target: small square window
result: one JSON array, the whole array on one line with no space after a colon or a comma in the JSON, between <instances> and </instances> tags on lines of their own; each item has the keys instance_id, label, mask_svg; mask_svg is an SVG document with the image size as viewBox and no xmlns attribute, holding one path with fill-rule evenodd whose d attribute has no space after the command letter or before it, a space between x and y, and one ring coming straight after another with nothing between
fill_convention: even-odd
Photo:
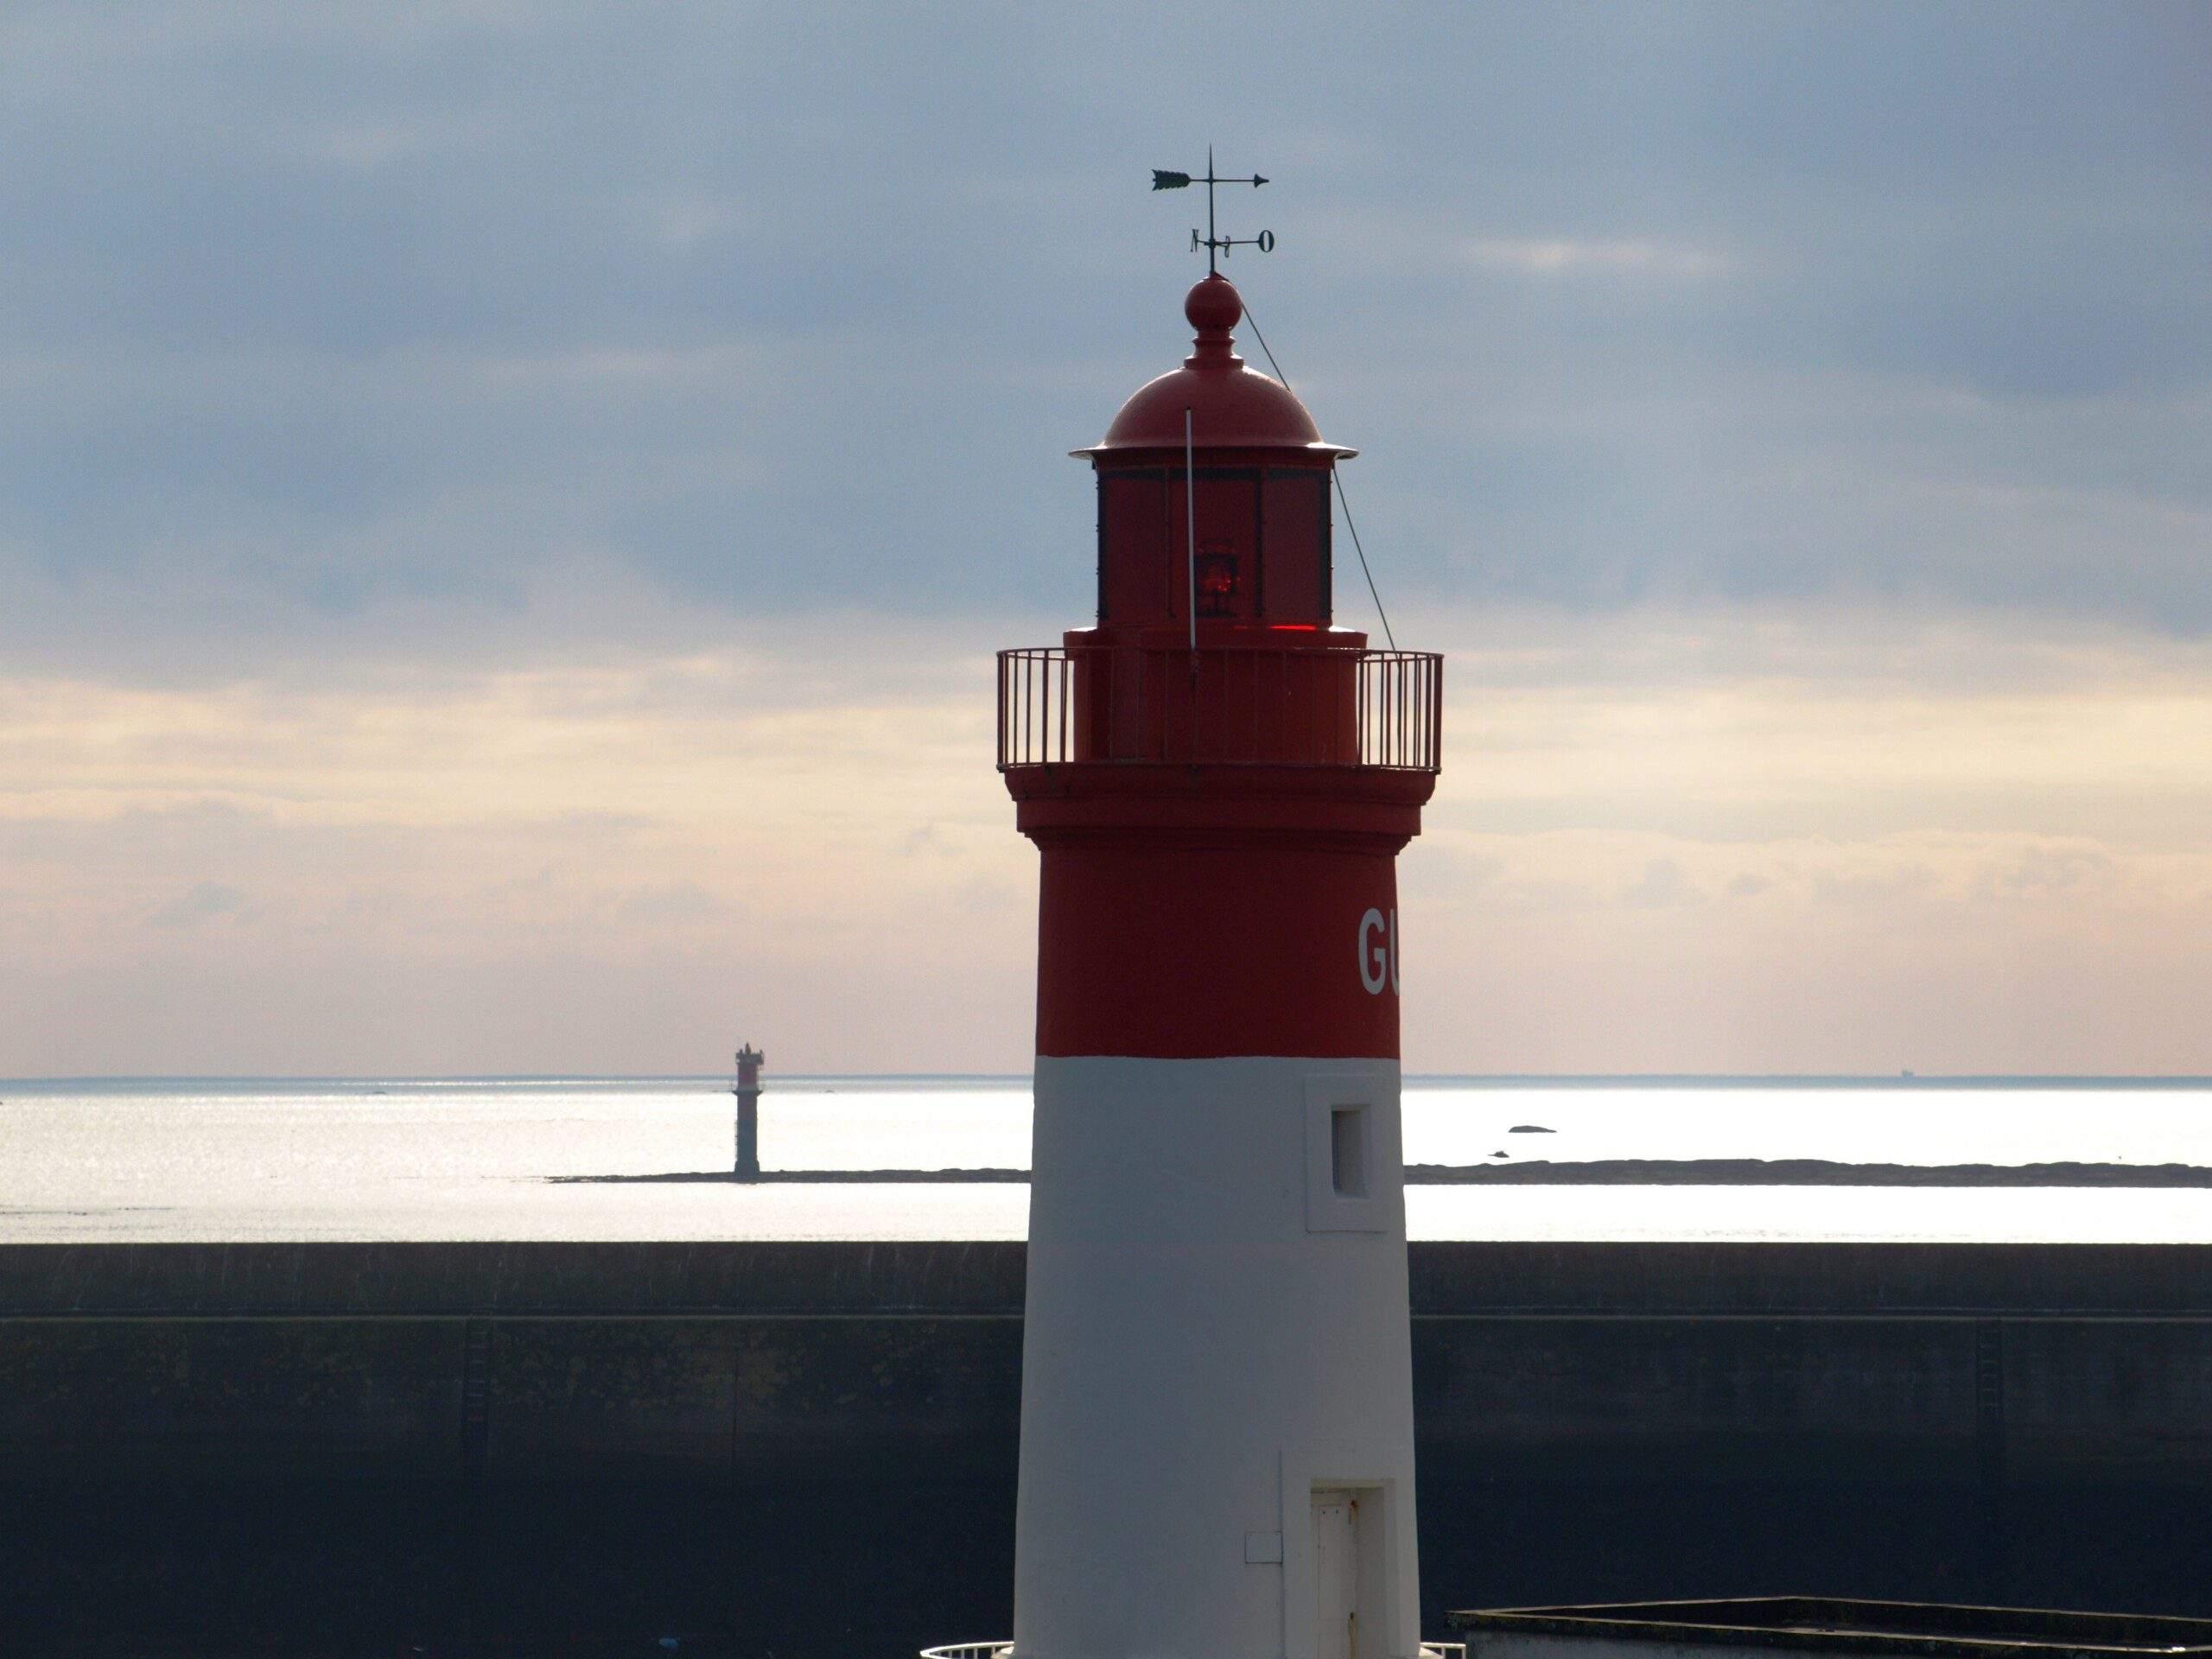
<instances>
[{"instance_id":1,"label":"small square window","mask_svg":"<svg viewBox=\"0 0 2212 1659\"><path fill-rule=\"evenodd\" d=\"M1338 1195L1347 1197L1365 1197L1368 1191L1368 1165L1365 1108L1357 1106L1333 1108L1331 1114L1331 1161L1332 1189Z\"/></svg>"},{"instance_id":2,"label":"small square window","mask_svg":"<svg viewBox=\"0 0 2212 1659\"><path fill-rule=\"evenodd\" d=\"M1314 1233L1386 1233L1402 1227L1402 1205L1398 1180L1400 1154L1396 1079L1377 1070L1356 1072L1349 1069L1311 1075L1304 1080L1306 1228Z\"/></svg>"}]
</instances>

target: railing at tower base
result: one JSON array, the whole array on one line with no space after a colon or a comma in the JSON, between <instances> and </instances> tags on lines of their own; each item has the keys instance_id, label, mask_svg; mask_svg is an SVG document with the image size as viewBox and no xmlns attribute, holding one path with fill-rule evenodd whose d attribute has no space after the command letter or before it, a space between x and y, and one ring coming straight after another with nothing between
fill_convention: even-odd
<instances>
[{"instance_id":1,"label":"railing at tower base","mask_svg":"<svg viewBox=\"0 0 2212 1659\"><path fill-rule=\"evenodd\" d=\"M919 1651L918 1659L1014 1659L1014 1643L1010 1641L958 1643L925 1649ZM1419 1648L1420 1659L1465 1659L1466 1645L1463 1643L1421 1643Z\"/></svg>"}]
</instances>

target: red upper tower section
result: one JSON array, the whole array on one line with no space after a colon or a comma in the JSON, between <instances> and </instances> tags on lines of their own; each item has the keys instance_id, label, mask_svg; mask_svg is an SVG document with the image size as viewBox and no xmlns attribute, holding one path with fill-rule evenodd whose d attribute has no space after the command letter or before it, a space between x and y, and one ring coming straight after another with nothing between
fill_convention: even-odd
<instances>
[{"instance_id":1,"label":"red upper tower section","mask_svg":"<svg viewBox=\"0 0 2212 1659\"><path fill-rule=\"evenodd\" d=\"M1323 441L1310 414L1284 385L1245 366L1232 348L1243 303L1227 280L1210 275L1185 299L1197 342L1182 366L1141 387L1090 449L1097 484L1097 612L1095 626L1066 632L1063 645L1000 654L999 766L1017 803L1017 823L1041 852L1039 1053L1059 1056L1395 1056L1397 1045L1395 855L1417 829L1439 763L1442 663L1433 654L1367 650L1365 634L1332 626L1332 469L1353 451Z\"/></svg>"}]
</instances>

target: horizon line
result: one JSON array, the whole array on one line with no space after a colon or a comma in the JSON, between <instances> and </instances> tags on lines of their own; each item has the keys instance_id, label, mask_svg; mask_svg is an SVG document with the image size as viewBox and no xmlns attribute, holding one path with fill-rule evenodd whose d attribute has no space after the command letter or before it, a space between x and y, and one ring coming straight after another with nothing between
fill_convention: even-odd
<instances>
[{"instance_id":1,"label":"horizon line","mask_svg":"<svg viewBox=\"0 0 2212 1659\"><path fill-rule=\"evenodd\" d=\"M1438 1071L1402 1073L1403 1085L1543 1088L1583 1087L1852 1088L2212 1088L2212 1075L2190 1073L1819 1072L1513 1072ZM353 1087L588 1086L629 1084L732 1087L728 1073L449 1073L413 1074L150 1073L63 1074L0 1077L0 1089L105 1085L317 1085ZM764 1093L782 1086L853 1083L1024 1085L1033 1083L1032 1072L764 1072Z\"/></svg>"}]
</instances>

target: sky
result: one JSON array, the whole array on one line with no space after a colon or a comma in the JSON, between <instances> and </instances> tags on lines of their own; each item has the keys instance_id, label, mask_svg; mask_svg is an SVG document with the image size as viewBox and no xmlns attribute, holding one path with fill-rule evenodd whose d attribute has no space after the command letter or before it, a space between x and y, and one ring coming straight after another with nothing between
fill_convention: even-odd
<instances>
[{"instance_id":1,"label":"sky","mask_svg":"<svg viewBox=\"0 0 2212 1659\"><path fill-rule=\"evenodd\" d=\"M1148 191L1152 168L1262 171L1267 188L1224 199L1226 224L1278 238L1230 269L1324 434L1360 449L1345 483L1400 643L1448 652L1445 773L1402 870L1406 1064L1417 1071L2212 1073L2212 6L2180 4L828 5L10 0L0 43L0 1076L703 1073L748 1039L788 1071L1020 1071L1030 1054L1036 863L991 766L992 653L1088 620L1093 504L1075 448L1182 352L1193 199ZM1357 578L1339 581L1339 621L1375 626Z\"/></svg>"}]
</instances>

